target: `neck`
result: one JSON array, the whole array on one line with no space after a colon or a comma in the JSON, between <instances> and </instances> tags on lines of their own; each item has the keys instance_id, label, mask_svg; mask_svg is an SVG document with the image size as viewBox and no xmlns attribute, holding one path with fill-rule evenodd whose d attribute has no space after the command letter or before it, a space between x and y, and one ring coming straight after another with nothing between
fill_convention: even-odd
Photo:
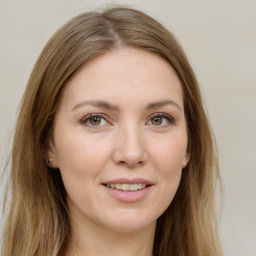
<instances>
[{"instance_id":1,"label":"neck","mask_svg":"<svg viewBox=\"0 0 256 256\"><path fill-rule=\"evenodd\" d=\"M87 225L76 225L74 221L71 221L71 238L66 256L92 256L90 255L97 256L115 256L119 255L126 256L153 256L153 248L155 228L155 223L153 223L149 226L142 230L134 232L120 232L104 227L100 227L94 223L87 223Z\"/></svg>"}]
</instances>

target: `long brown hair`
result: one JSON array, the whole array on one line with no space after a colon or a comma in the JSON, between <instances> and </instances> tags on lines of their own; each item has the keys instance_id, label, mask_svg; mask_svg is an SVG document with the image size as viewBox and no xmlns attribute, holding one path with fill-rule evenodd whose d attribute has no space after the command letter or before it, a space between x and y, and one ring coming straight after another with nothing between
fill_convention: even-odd
<instances>
[{"instance_id":1,"label":"long brown hair","mask_svg":"<svg viewBox=\"0 0 256 256\"><path fill-rule=\"evenodd\" d=\"M13 144L10 181L11 185L11 199L9 213L6 223L3 237L2 256L18 255L27 256L64 255L66 247L69 243L70 229L65 189L63 185L59 171L48 168L46 163L49 140L52 134L55 115L60 101L61 92L72 75L87 61L115 48L130 47L143 49L155 53L169 62L176 72L179 78L183 89L184 105L188 134L188 151L190 155L190 162L182 172L181 181L177 192L172 202L168 208L157 221L153 255L158 256L176 255L183 256L218 256L222 255L217 229L215 212L214 197L216 181L219 177L218 164L211 131L203 106L199 88L195 76L183 51L171 33L154 19L139 11L124 7L107 8L102 12L88 12L75 17L55 33L43 50L34 68L24 94L15 133Z\"/></svg>"}]
</instances>

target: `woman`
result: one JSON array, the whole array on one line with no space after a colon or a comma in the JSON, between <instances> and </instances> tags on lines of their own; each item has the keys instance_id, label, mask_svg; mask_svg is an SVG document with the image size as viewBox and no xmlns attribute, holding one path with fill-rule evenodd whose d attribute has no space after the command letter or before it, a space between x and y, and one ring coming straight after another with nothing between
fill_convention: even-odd
<instances>
[{"instance_id":1,"label":"woman","mask_svg":"<svg viewBox=\"0 0 256 256\"><path fill-rule=\"evenodd\" d=\"M12 199L4 233L2 256L19 255L29 256L34 255L167 255L191 256L222 255L214 210L214 194L215 182L219 175L210 128L204 110L195 76L182 50L172 35L155 20L139 11L122 7L117 7L98 12L85 13L71 20L54 35L42 52L34 68L24 95L13 144L11 178Z\"/></svg>"}]
</instances>

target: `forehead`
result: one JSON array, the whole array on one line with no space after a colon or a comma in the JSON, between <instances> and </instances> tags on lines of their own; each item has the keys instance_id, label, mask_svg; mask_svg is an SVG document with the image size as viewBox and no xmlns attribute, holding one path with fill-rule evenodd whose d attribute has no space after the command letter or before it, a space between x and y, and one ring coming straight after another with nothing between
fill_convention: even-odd
<instances>
[{"instance_id":1,"label":"forehead","mask_svg":"<svg viewBox=\"0 0 256 256\"><path fill-rule=\"evenodd\" d=\"M169 63L158 55L139 49L125 48L108 52L103 55L91 60L86 63L76 72L68 83L64 91L64 99L67 104L73 104L79 100L103 99L109 101L114 101L118 104L126 104L131 101L137 103L156 100L170 97L178 102L181 106L183 105L182 88L179 80L175 72Z\"/></svg>"}]
</instances>

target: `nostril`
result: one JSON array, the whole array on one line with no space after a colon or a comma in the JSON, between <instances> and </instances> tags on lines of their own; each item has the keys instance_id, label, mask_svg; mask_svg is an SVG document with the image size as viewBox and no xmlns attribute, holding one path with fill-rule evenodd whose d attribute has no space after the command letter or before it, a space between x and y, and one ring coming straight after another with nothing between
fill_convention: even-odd
<instances>
[{"instance_id":1,"label":"nostril","mask_svg":"<svg viewBox=\"0 0 256 256\"><path fill-rule=\"evenodd\" d=\"M147 156L146 152L142 149L129 148L128 146L126 147L122 146L124 147L119 146L121 147L115 149L113 153L113 158L114 162L118 165L126 166L130 168L134 168L134 167L139 165L140 166L144 165L144 164L147 160Z\"/></svg>"}]
</instances>

